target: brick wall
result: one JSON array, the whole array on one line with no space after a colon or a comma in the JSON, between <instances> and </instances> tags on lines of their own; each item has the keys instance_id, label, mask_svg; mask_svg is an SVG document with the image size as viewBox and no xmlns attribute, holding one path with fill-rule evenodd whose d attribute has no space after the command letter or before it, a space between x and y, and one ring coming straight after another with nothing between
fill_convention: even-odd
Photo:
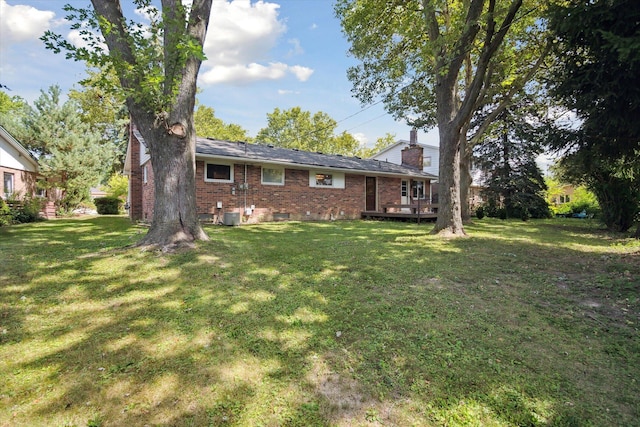
<instances>
[{"instance_id":1,"label":"brick wall","mask_svg":"<svg viewBox=\"0 0 640 427\"><path fill-rule=\"evenodd\" d=\"M416 145L410 145L405 148L401 151L402 159L402 165L411 167L423 170L423 147Z\"/></svg>"},{"instance_id":2,"label":"brick wall","mask_svg":"<svg viewBox=\"0 0 640 427\"><path fill-rule=\"evenodd\" d=\"M140 164L140 144L136 137L132 134L130 137L130 153L131 167L129 179L129 204L130 202L129 216L132 221L143 220L142 185L142 170Z\"/></svg>"},{"instance_id":3,"label":"brick wall","mask_svg":"<svg viewBox=\"0 0 640 427\"><path fill-rule=\"evenodd\" d=\"M246 181L249 189L243 190L240 185L245 182L245 165L234 165L234 183L213 183L204 181L204 161L196 161L196 200L199 214L212 214L218 221L222 220L224 212L241 212L244 222L251 223L274 220L286 213L290 220L358 219L365 208L365 176L361 175L345 174L345 189L327 188L309 188L309 170L285 169L285 186L263 185L261 181L261 166L246 166ZM400 178L379 178L378 183L379 204L400 202ZM250 215L246 215L245 208L255 207ZM222 209L217 208L217 202L222 202Z\"/></svg>"},{"instance_id":4,"label":"brick wall","mask_svg":"<svg viewBox=\"0 0 640 427\"><path fill-rule=\"evenodd\" d=\"M24 197L26 194L32 196L36 194L37 173L33 172L4 167L0 167L0 198L5 198L6 189L4 187L4 173L13 174L13 196L20 198Z\"/></svg>"},{"instance_id":5,"label":"brick wall","mask_svg":"<svg viewBox=\"0 0 640 427\"><path fill-rule=\"evenodd\" d=\"M244 223L256 223L287 218L291 220L323 220L358 219L365 208L365 176L345 173L345 189L333 188L313 188L309 186L309 170L285 169L285 186L261 184L261 166L234 164L234 183L205 182L204 177L205 162L198 160L196 164L196 197L198 214L208 214L217 222L222 221L226 212L239 212ZM140 220L151 221L153 217L153 203L154 197L153 174L151 163L147 161L147 183L143 183L141 167L139 171L139 179L132 179L132 190L137 180L140 191L139 206L141 214ZM378 206L400 203L401 178L387 177L377 177L377 188ZM132 191L130 216L137 212ZM243 189L242 184L246 181L248 189ZM134 162L132 157L132 168L137 169ZM245 209L254 207L249 214ZM216 208L220 201L222 208Z\"/></svg>"}]
</instances>

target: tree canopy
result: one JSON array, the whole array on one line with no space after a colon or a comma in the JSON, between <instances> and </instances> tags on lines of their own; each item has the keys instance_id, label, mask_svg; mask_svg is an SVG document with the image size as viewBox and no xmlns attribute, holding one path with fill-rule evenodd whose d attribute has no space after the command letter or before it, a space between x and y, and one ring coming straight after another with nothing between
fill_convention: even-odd
<instances>
[{"instance_id":1,"label":"tree canopy","mask_svg":"<svg viewBox=\"0 0 640 427\"><path fill-rule=\"evenodd\" d=\"M101 144L109 147L113 155L111 171L116 172L123 170L124 161L128 139L128 124L130 119L125 100L116 75L111 71L89 68L87 72L87 77L79 82L80 87L70 90L69 97L79 105L82 121L86 123L100 136ZM108 82L108 87L105 87L105 82Z\"/></svg>"},{"instance_id":2,"label":"tree canopy","mask_svg":"<svg viewBox=\"0 0 640 427\"><path fill-rule=\"evenodd\" d=\"M194 114L195 128L198 136L207 137L223 140L234 141L241 141L250 142L251 139L248 135L247 131L237 124L228 124L219 118L215 116L215 112L213 108L202 105L199 105Z\"/></svg>"},{"instance_id":3,"label":"tree canopy","mask_svg":"<svg viewBox=\"0 0 640 427\"><path fill-rule=\"evenodd\" d=\"M584 182L597 196L605 223L611 230L624 231L629 229L640 210L640 114L640 39L638 29L640 18L640 3L623 0L599 0L588 2L572 0L556 6L551 13L550 26L557 39L556 55L559 59L550 82L551 91L564 106L578 116L577 124L560 129L550 143L557 149L563 149L566 154L562 160L561 167L564 179L577 183Z\"/></svg>"},{"instance_id":4,"label":"tree canopy","mask_svg":"<svg viewBox=\"0 0 640 427\"><path fill-rule=\"evenodd\" d=\"M524 0L497 2L493 0L449 1L439 0L358 0L339 0L336 6L336 13L341 19L343 31L351 45L350 53L361 62L347 72L355 94L362 102L370 102L380 95L389 111L413 125L425 129L437 125L440 137L440 209L434 232L455 236L465 235L462 218L460 166L465 149L466 133L473 115L487 103L487 99L495 99L498 86L509 96L520 89L539 64L537 60L531 61L531 54L523 53L533 45L537 48L541 42L541 23L532 12L539 10L539 2L527 1L527 7L523 9Z\"/></svg>"},{"instance_id":5,"label":"tree canopy","mask_svg":"<svg viewBox=\"0 0 640 427\"><path fill-rule=\"evenodd\" d=\"M256 137L257 142L288 148L294 148L307 151L315 151L330 154L338 154L353 156L360 154L361 150L359 142L350 134L346 132L336 135L337 122L324 112L317 112L313 114L298 107L294 107L287 110L281 110L277 108L271 113L267 113L267 126L259 131Z\"/></svg>"}]
</instances>

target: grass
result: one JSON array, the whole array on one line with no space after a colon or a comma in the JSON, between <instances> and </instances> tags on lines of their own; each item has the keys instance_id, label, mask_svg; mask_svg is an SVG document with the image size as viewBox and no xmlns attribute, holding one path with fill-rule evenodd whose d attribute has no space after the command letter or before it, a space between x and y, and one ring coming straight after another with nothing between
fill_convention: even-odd
<instances>
[{"instance_id":1,"label":"grass","mask_svg":"<svg viewBox=\"0 0 640 427\"><path fill-rule=\"evenodd\" d=\"M212 240L188 252L170 254L126 248L144 232L119 216L31 223L0 230L0 426L464 426L640 426L640 241L606 233L588 220L557 219L546 221L514 222L483 219L468 227L469 239L444 240L428 235L431 226L388 222L281 223L252 226L207 228Z\"/></svg>"}]
</instances>

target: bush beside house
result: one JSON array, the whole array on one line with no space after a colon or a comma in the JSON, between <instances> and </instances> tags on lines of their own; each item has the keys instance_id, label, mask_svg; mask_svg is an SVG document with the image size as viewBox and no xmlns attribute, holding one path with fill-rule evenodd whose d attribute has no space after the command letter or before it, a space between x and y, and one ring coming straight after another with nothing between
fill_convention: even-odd
<instances>
[{"instance_id":1,"label":"bush beside house","mask_svg":"<svg viewBox=\"0 0 640 427\"><path fill-rule=\"evenodd\" d=\"M122 202L119 198L115 197L111 197L102 197L94 199L94 203L96 207L97 213L101 215L114 215L120 213L120 207Z\"/></svg>"}]
</instances>

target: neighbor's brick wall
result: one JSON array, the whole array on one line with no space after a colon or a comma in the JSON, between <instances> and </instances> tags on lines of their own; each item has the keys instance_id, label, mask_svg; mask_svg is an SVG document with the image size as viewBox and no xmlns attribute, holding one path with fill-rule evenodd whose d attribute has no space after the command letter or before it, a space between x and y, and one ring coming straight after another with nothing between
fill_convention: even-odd
<instances>
[{"instance_id":1,"label":"neighbor's brick wall","mask_svg":"<svg viewBox=\"0 0 640 427\"><path fill-rule=\"evenodd\" d=\"M136 137L132 134L130 138L131 148L130 146L131 168L129 179L130 184L129 189L129 204L130 202L129 216L132 221L143 220L142 185L142 169L140 165L140 144Z\"/></svg>"},{"instance_id":2,"label":"neighbor's brick wall","mask_svg":"<svg viewBox=\"0 0 640 427\"><path fill-rule=\"evenodd\" d=\"M308 170L285 169L285 186L261 185L261 168L257 166L247 166L247 176L248 190L242 190L239 185L245 182L245 165L234 165L234 183L213 183L204 181L204 161L196 161L196 197L199 214L213 214L220 222L225 212L240 212L243 216L243 221L250 223L274 220L274 214L289 214L289 219L298 220L357 219L365 208L365 176L359 175L345 174L345 189L309 188L309 174ZM400 203L400 178L378 178L379 204L392 203ZM244 215L245 199L247 208L254 205L255 209L250 216ZM222 209L216 209L217 202L222 202Z\"/></svg>"},{"instance_id":3,"label":"neighbor's brick wall","mask_svg":"<svg viewBox=\"0 0 640 427\"><path fill-rule=\"evenodd\" d=\"M14 191L13 195L19 198L29 195L31 196L36 193L36 189L37 173L5 167L0 167L0 198L5 198L4 177L5 172L13 174L14 187Z\"/></svg>"},{"instance_id":4,"label":"neighbor's brick wall","mask_svg":"<svg viewBox=\"0 0 640 427\"><path fill-rule=\"evenodd\" d=\"M148 161L140 167L140 173L143 177L143 168L147 168L147 181L145 184L141 178L142 185L142 219L145 221L152 221L153 217L154 203L155 192L154 181L154 175L152 165L150 161Z\"/></svg>"}]
</instances>

